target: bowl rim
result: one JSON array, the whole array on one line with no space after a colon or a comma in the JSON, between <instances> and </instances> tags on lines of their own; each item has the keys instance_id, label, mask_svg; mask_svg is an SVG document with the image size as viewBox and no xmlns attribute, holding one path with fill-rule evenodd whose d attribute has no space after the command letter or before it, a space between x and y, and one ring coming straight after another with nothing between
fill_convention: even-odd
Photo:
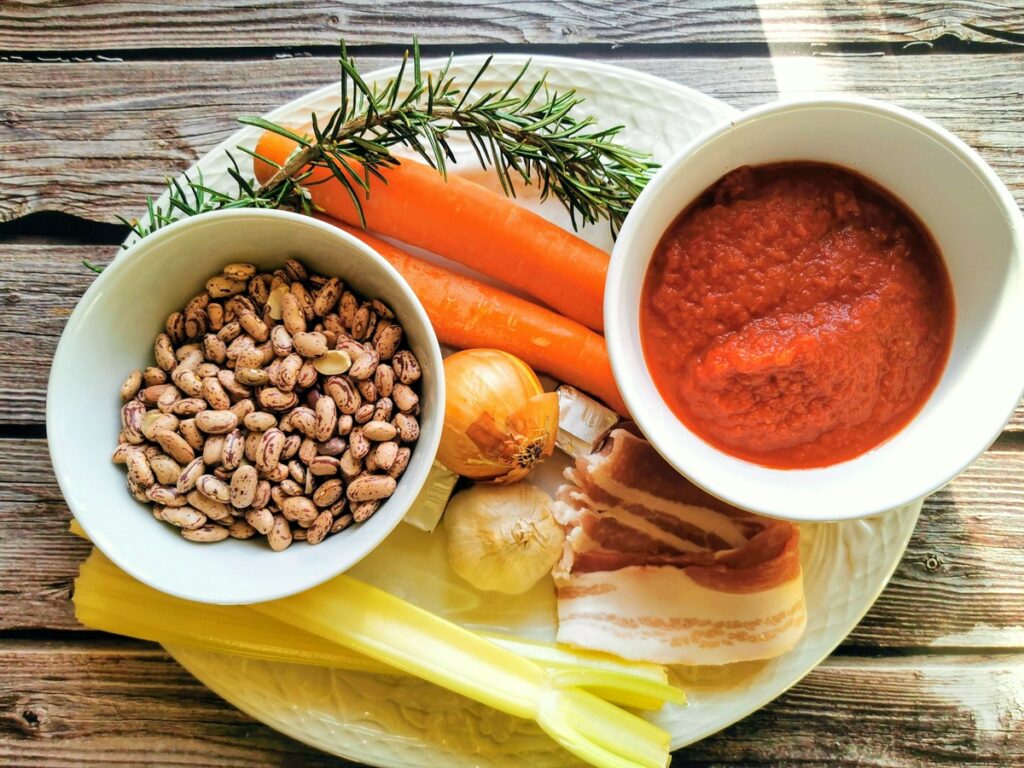
<instances>
[{"instance_id":1,"label":"bowl rim","mask_svg":"<svg viewBox=\"0 0 1024 768\"><path fill-rule=\"evenodd\" d=\"M123 559L119 550L104 534L104 526L89 514L79 515L78 500L69 491L69 476L65 471L73 460L62 448L66 430L60 429L55 395L58 387L66 387L68 374L60 364L61 356L73 332L81 325L88 310L101 300L111 279L163 240L172 238L183 229L205 225L217 219L273 219L292 227L307 227L318 230L361 252L405 294L429 351L429 364L438 374L432 377L432 388L436 403L433 418L437 426L425 437L422 432L416 448L428 454L430 460L420 463L420 472L405 474L399 482L418 486L410 492L410 505L414 502L426 481L440 442L445 393L441 348L426 311L411 287L394 266L370 246L348 232L312 217L289 211L266 209L241 208L208 212L176 221L145 237L137 239L115 257L92 282L77 303L63 330L52 360L47 386L45 419L50 459L62 495L73 517L85 531L91 543L129 575L157 590L186 600L224 605L247 605L278 599L310 589L348 570L379 545L403 520L408 507L390 521L379 517L378 530L361 552L336 558L337 567L308 570L309 578L290 581L277 581L275 589L266 589L256 594L241 594L228 598L205 599L174 582L168 582L150 578L146 572ZM268 549L267 556L276 554Z\"/></svg>"},{"instance_id":2,"label":"bowl rim","mask_svg":"<svg viewBox=\"0 0 1024 768\"><path fill-rule=\"evenodd\" d=\"M894 120L921 133L950 151L976 175L999 207L1013 243L1012 260L1020 270L1024 267L1024 217L1008 189L995 172L972 147L936 122L897 105L860 96L832 94L820 97L785 97L744 111L695 137L666 162L641 193L623 224L611 256L605 289L604 309L605 331L612 371L624 400L639 428L650 439L655 416L646 410L646 402L637 382L650 375L645 364L641 373L628 366L625 329L634 322L630 309L622 299L624 276L629 262L631 242L640 226L640 218L654 200L698 150L742 124L747 124L782 113L819 110L857 110ZM763 503L735 491L745 483L729 485L711 481L701 475L699 464L651 442L660 455L679 472L704 490L734 506L770 517L797 522L828 522L864 518L892 511L924 498L942 487L962 472L996 441L1024 395L1024 376L999 425L995 425L982 443L962 452L951 475L947 472L924 484L920 493L912 493L908 490L892 496L891 502L868 507L848 508L838 513L812 514ZM746 462L783 482L803 477L810 480L815 472L841 467L885 446L884 442L857 457L822 468L790 469L777 468ZM680 420L679 426L714 452L732 461L744 461L703 440Z\"/></svg>"}]
</instances>

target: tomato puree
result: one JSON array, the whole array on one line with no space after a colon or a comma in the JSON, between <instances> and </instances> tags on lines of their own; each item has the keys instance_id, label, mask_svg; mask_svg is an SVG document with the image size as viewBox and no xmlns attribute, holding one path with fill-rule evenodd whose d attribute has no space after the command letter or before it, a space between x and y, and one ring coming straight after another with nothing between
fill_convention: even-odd
<instances>
[{"instance_id":1,"label":"tomato puree","mask_svg":"<svg viewBox=\"0 0 1024 768\"><path fill-rule=\"evenodd\" d=\"M949 278L934 240L911 212L873 182L840 167L813 163L785 163L737 169L717 182L675 220L661 239L645 279L639 319L645 359L658 389L677 417L706 441L735 456L766 466L804 468L831 465L864 453L900 430L921 408L939 380L951 347L954 306Z\"/></svg>"}]
</instances>

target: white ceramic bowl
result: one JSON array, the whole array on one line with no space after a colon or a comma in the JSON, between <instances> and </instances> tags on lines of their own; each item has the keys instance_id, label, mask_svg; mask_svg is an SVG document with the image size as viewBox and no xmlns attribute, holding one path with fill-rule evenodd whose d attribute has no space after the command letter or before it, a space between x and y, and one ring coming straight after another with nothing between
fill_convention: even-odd
<instances>
[{"instance_id":1,"label":"white ceramic bowl","mask_svg":"<svg viewBox=\"0 0 1024 768\"><path fill-rule=\"evenodd\" d=\"M444 388L441 352L427 315L408 285L380 255L347 233L311 218L278 211L240 210L208 214L176 223L139 242L117 258L93 283L71 316L57 349L48 389L47 432L54 469L68 505L93 542L120 567L154 588L191 600L223 604L253 603L278 598L310 588L349 568L378 545L401 520L424 483L436 453L443 420ZM206 545L185 541L174 528L154 520L147 507L134 500L125 488L125 469L110 462L120 429L118 388L130 370L153 364L152 342L169 315L202 290L205 280L231 261L247 261L271 269L294 255L317 272L338 277L364 296L380 298L392 308L422 366L420 437L394 495L366 522L351 526L314 547L299 541L280 553L271 551L264 540L232 540Z\"/></svg>"},{"instance_id":2,"label":"white ceramic bowl","mask_svg":"<svg viewBox=\"0 0 1024 768\"><path fill-rule=\"evenodd\" d=\"M1024 221L1010 193L975 151L938 125L903 109L863 99L837 99L781 102L754 109L694 140L660 170L633 207L615 244L608 276L605 301L605 328L614 374L627 404L641 429L667 461L707 491L741 508L799 522L849 519L884 512L923 497L950 481L995 440L1018 402L1024 387L1024 355L1020 355L1019 334L1024 325ZM728 455L701 440L677 419L659 395L644 362L638 327L639 302L645 273L658 240L677 215L714 182L738 166L799 160L827 162L851 168L891 191L920 217L937 241L951 276L956 300L955 335L948 365L931 398L910 425L868 453L837 465L811 470L782 470L762 467Z\"/></svg>"}]
</instances>

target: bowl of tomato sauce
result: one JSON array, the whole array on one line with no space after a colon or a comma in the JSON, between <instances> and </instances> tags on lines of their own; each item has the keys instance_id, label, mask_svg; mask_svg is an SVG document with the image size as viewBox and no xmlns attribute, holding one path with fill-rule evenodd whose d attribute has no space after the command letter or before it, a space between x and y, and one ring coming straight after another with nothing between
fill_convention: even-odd
<instances>
[{"instance_id":1,"label":"bowl of tomato sauce","mask_svg":"<svg viewBox=\"0 0 1024 768\"><path fill-rule=\"evenodd\" d=\"M640 429L668 461L697 484L734 505L766 515L801 521L841 520L878 514L919 500L956 476L995 440L1022 396L1024 372L1017 336L1024 323L1024 220L1009 191L973 149L935 123L901 108L861 98L779 102L755 109L699 137L663 167L638 199L619 234L609 268L605 304L606 335L615 379Z\"/></svg>"}]
</instances>

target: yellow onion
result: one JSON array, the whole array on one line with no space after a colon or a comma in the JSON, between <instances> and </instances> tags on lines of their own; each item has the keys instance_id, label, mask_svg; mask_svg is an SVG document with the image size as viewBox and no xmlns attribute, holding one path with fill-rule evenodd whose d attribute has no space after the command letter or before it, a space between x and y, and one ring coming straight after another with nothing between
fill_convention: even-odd
<instances>
[{"instance_id":1,"label":"yellow onion","mask_svg":"<svg viewBox=\"0 0 1024 768\"><path fill-rule=\"evenodd\" d=\"M526 476L539 461L553 452L558 426L558 399L556 393L545 393L536 375L526 363L510 354L493 349L475 349L457 352L444 360L447 394L444 423L438 460L452 471L472 479L511 482Z\"/></svg>"}]
</instances>

